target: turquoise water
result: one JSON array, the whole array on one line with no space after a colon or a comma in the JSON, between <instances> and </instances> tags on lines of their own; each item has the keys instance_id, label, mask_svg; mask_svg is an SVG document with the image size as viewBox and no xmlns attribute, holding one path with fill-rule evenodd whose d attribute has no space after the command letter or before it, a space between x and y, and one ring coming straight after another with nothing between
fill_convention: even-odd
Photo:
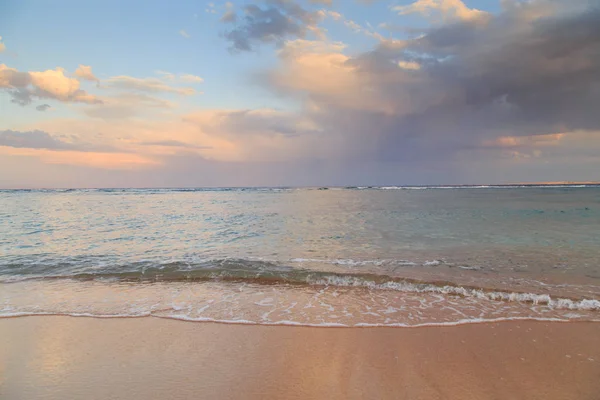
<instances>
[{"instance_id":1,"label":"turquoise water","mask_svg":"<svg viewBox=\"0 0 600 400\"><path fill-rule=\"evenodd\" d=\"M242 321L249 323L358 324L411 325L513 317L524 318L595 319L600 297L600 186L502 187L278 189L116 189L0 191L0 315L39 313L82 314L110 316L147 315L179 317L184 319Z\"/></svg>"}]
</instances>

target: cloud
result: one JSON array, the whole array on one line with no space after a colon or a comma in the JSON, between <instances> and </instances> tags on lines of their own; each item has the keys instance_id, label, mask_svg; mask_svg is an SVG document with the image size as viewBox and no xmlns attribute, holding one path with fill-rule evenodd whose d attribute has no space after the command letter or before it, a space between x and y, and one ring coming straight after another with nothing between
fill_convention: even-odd
<instances>
[{"instance_id":1,"label":"cloud","mask_svg":"<svg viewBox=\"0 0 600 400\"><path fill-rule=\"evenodd\" d=\"M310 0L310 3L313 4L328 6L331 6L333 2L333 0Z\"/></svg>"},{"instance_id":2,"label":"cloud","mask_svg":"<svg viewBox=\"0 0 600 400\"><path fill-rule=\"evenodd\" d=\"M114 148L105 145L100 146L89 143L83 142L71 136L68 141L64 138L53 136L46 132L38 130L24 132L11 130L2 130L0 133L0 146L27 149L41 149L57 151L98 152L96 151L109 152L113 152Z\"/></svg>"},{"instance_id":3,"label":"cloud","mask_svg":"<svg viewBox=\"0 0 600 400\"><path fill-rule=\"evenodd\" d=\"M36 106L36 108L37 111L42 111L42 112L47 110L48 109L52 107L48 104L43 104Z\"/></svg>"},{"instance_id":4,"label":"cloud","mask_svg":"<svg viewBox=\"0 0 600 400\"><path fill-rule=\"evenodd\" d=\"M325 111L342 108L357 110L387 112L392 110L388 101L377 92L378 87L373 87L370 77L360 73L356 65L352 64L352 59L343 53L345 48L344 44L297 39L286 43L279 51L281 62L280 66L260 76L260 81L281 94L289 95L302 99L308 100L312 105Z\"/></svg>"},{"instance_id":5,"label":"cloud","mask_svg":"<svg viewBox=\"0 0 600 400\"><path fill-rule=\"evenodd\" d=\"M167 71L157 70L156 74L160 75L160 79L171 82L195 83L203 83L204 79L198 76L191 74L179 74L179 75Z\"/></svg>"},{"instance_id":6,"label":"cloud","mask_svg":"<svg viewBox=\"0 0 600 400\"><path fill-rule=\"evenodd\" d=\"M146 158L137 154L125 153L95 152L83 153L85 152L64 152L60 153L54 152L43 152L40 157L43 162L47 165L60 165L93 167L98 169L123 171L132 170L143 170L157 166L159 163L151 159ZM86 186L89 187L89 177ZM66 185L71 187L70 182Z\"/></svg>"},{"instance_id":7,"label":"cloud","mask_svg":"<svg viewBox=\"0 0 600 400\"><path fill-rule=\"evenodd\" d=\"M80 64L78 68L76 69L75 74L79 79L81 79L95 82L99 82L99 79L93 74L91 66L87 66L83 65Z\"/></svg>"},{"instance_id":8,"label":"cloud","mask_svg":"<svg viewBox=\"0 0 600 400\"><path fill-rule=\"evenodd\" d=\"M191 149L213 149L209 146L204 146L196 145L175 140L159 140L157 141L140 142L139 144L145 146L149 146L172 147L177 147Z\"/></svg>"},{"instance_id":9,"label":"cloud","mask_svg":"<svg viewBox=\"0 0 600 400\"><path fill-rule=\"evenodd\" d=\"M422 170L425 165L450 171L453 165L458 168L469 159L460 157L466 149L502 159L506 149L483 146L503 137L533 137L565 132L600 130L600 115L593 110L600 101L600 13L600 8L589 7L586 1L565 3L549 0L535 0L512 7L482 22L464 18L433 27L417 38L400 41L384 40L370 51L352 56L345 55L343 46L332 46L326 42L299 40L288 41L279 51L280 65L258 76L259 82L279 94L303 101L302 115L328 134L329 147L342 142L348 164L358 160L399 163ZM540 143L532 139L520 141L520 153L525 154L524 147L541 151L541 159L549 155L538 149ZM553 154L560 150L571 151L558 145Z\"/></svg>"},{"instance_id":10,"label":"cloud","mask_svg":"<svg viewBox=\"0 0 600 400\"><path fill-rule=\"evenodd\" d=\"M65 102L96 104L102 101L96 97L89 94L83 90L79 89L80 84L77 79L66 76L63 68L58 67L54 70L21 72L4 64L0 64L0 89L8 92L12 98L12 102L22 105L27 105L31 103L34 98L45 99L53 99L58 101Z\"/></svg>"},{"instance_id":11,"label":"cloud","mask_svg":"<svg viewBox=\"0 0 600 400\"><path fill-rule=\"evenodd\" d=\"M354 21L352 20L345 20L344 23L347 27L351 29L356 31L360 31L361 30L361 26Z\"/></svg>"},{"instance_id":12,"label":"cloud","mask_svg":"<svg viewBox=\"0 0 600 400\"><path fill-rule=\"evenodd\" d=\"M5 44L3 43L2 42L2 38L0 35L0 53L4 51L6 48Z\"/></svg>"},{"instance_id":13,"label":"cloud","mask_svg":"<svg viewBox=\"0 0 600 400\"><path fill-rule=\"evenodd\" d=\"M303 38L312 33L318 37L323 37L323 30L317 26L323 19L325 15L323 11L308 11L291 0L265 0L266 6L261 7L254 4L245 6L241 22L233 29L225 33L225 37L231 44L231 49L235 51L253 51L257 45L273 43L279 45L286 39ZM229 17L226 22L230 22L235 18Z\"/></svg>"},{"instance_id":14,"label":"cloud","mask_svg":"<svg viewBox=\"0 0 600 400\"><path fill-rule=\"evenodd\" d=\"M161 78L167 81L173 81L176 79L176 75L172 73L167 71L158 70L154 72L162 77Z\"/></svg>"},{"instance_id":15,"label":"cloud","mask_svg":"<svg viewBox=\"0 0 600 400\"><path fill-rule=\"evenodd\" d=\"M228 1L225 5L226 7L226 11L222 16L220 20L221 22L226 23L232 23L236 22L237 18L237 16L235 12L233 3L229 2Z\"/></svg>"},{"instance_id":16,"label":"cloud","mask_svg":"<svg viewBox=\"0 0 600 400\"><path fill-rule=\"evenodd\" d=\"M294 114L284 112L270 109L257 109L255 110L244 110L216 111L202 112L186 116L184 120L198 123L202 127L205 132L216 133L233 137L237 137L240 135L250 135L254 134L265 135L273 135L294 136L314 132L315 128L309 123L303 123L300 118L295 118Z\"/></svg>"},{"instance_id":17,"label":"cloud","mask_svg":"<svg viewBox=\"0 0 600 400\"><path fill-rule=\"evenodd\" d=\"M123 159L134 160L131 156L135 155L138 161L135 166L142 168L161 164L161 159L168 155L190 152L204 155L216 159L230 159L235 157L235 146L229 138L213 133L206 133L198 125L183 121L185 116L163 112L160 108L134 106L134 116L143 114L144 118L132 118L127 114L121 118L120 110L104 110L104 114L94 115L94 118L65 118L45 119L23 127L23 131L61 132L50 136L69 143L61 153L51 156L54 163L80 165L83 161L81 157L65 153L86 150L86 153L108 153L129 155ZM115 157L96 156L95 168L103 168L100 160L106 160L107 164L106 168L115 168L120 165L129 166L133 161L125 163L118 163ZM37 157L41 154L30 149L27 154ZM91 112L101 113L103 111L95 110ZM13 147L10 154L16 154ZM48 159L49 155L45 155L44 160ZM107 102L113 108L113 103ZM124 108L126 103L122 99Z\"/></svg>"},{"instance_id":18,"label":"cloud","mask_svg":"<svg viewBox=\"0 0 600 400\"><path fill-rule=\"evenodd\" d=\"M215 7L215 4L211 2L212 3L208 3L207 8L205 10L206 13L213 14L217 14L217 11Z\"/></svg>"},{"instance_id":19,"label":"cloud","mask_svg":"<svg viewBox=\"0 0 600 400\"><path fill-rule=\"evenodd\" d=\"M226 23L233 23L237 20L237 16L234 10L227 10L222 16L220 20L221 22Z\"/></svg>"},{"instance_id":20,"label":"cloud","mask_svg":"<svg viewBox=\"0 0 600 400\"><path fill-rule=\"evenodd\" d=\"M193 88L185 87L176 87L168 85L163 81L157 78L137 78L129 76L115 76L106 80L107 86L111 88L123 90L130 90L139 92L160 93L174 93L189 96L195 94L196 92Z\"/></svg>"},{"instance_id":21,"label":"cloud","mask_svg":"<svg viewBox=\"0 0 600 400\"><path fill-rule=\"evenodd\" d=\"M182 30L179 31L179 34L185 38L188 39L192 36L186 32L186 31L182 29Z\"/></svg>"},{"instance_id":22,"label":"cloud","mask_svg":"<svg viewBox=\"0 0 600 400\"><path fill-rule=\"evenodd\" d=\"M207 110L197 111L184 116L182 120L205 135L208 141L203 144L214 147L209 153L204 153L212 159L231 162L285 162L300 161L307 158L314 159L328 158L333 154L329 151L334 145L331 140L336 140L337 136L323 130L308 116L293 112L270 109L256 109L252 110Z\"/></svg>"},{"instance_id":23,"label":"cloud","mask_svg":"<svg viewBox=\"0 0 600 400\"><path fill-rule=\"evenodd\" d=\"M322 13L323 15L332 19L335 21L343 22L344 26L351 30L355 33L363 34L381 41L386 40L382 35L375 31L373 27L367 22L367 29L355 21L347 18L345 16L338 12L330 10L323 10Z\"/></svg>"},{"instance_id":24,"label":"cloud","mask_svg":"<svg viewBox=\"0 0 600 400\"><path fill-rule=\"evenodd\" d=\"M449 21L458 20L462 21L475 20L489 16L489 14L480 10L469 8L460 0L418 0L411 4L403 6L396 6L391 9L401 15L406 15L415 13L427 16L441 16L442 21Z\"/></svg>"},{"instance_id":25,"label":"cloud","mask_svg":"<svg viewBox=\"0 0 600 400\"><path fill-rule=\"evenodd\" d=\"M600 11L587 1L532 0L503 3L502 12L482 18L447 18L407 39L381 39L367 52L349 50L344 43L306 39L287 30L267 40L253 33L247 41L251 50L264 43L277 43L277 64L253 76L257 83L283 99L288 109L199 109L176 115L176 109L153 97L155 93L174 93L183 75L164 72L160 78L119 77L106 85L124 92L100 98L106 106L92 105L83 108L94 119L40 120L23 130L64 133L50 136L62 143L47 146L104 146L118 150L112 153L1 147L0 165L6 170L16 170L5 160L27 157L43 160L39 170L67 171L54 181L113 186L282 185L362 185L505 182L535 180L597 180L600 161L600 115L596 110L600 97ZM258 8L263 12L271 8L286 16L290 1L270 1ZM29 74L15 71L0 76L0 82L30 81ZM86 181L59 165L86 165ZM23 174L0 178L21 184ZM241 15L236 31L248 26L248 21ZM14 137L3 138L14 144Z\"/></svg>"},{"instance_id":26,"label":"cloud","mask_svg":"<svg viewBox=\"0 0 600 400\"><path fill-rule=\"evenodd\" d=\"M84 108L83 111L88 117L110 120L124 119L142 115L150 112L154 115L161 110L168 110L174 108L175 104L167 100L157 98L141 93L123 93L115 95L102 97L102 104L93 105L89 107Z\"/></svg>"},{"instance_id":27,"label":"cloud","mask_svg":"<svg viewBox=\"0 0 600 400\"><path fill-rule=\"evenodd\" d=\"M418 70L422 67L417 62L411 61L402 61L402 60L398 62L398 66L403 69L412 70Z\"/></svg>"},{"instance_id":28,"label":"cloud","mask_svg":"<svg viewBox=\"0 0 600 400\"><path fill-rule=\"evenodd\" d=\"M202 83L205 81L201 77L190 74L184 74L180 76L179 79L181 82L192 83Z\"/></svg>"},{"instance_id":29,"label":"cloud","mask_svg":"<svg viewBox=\"0 0 600 400\"><path fill-rule=\"evenodd\" d=\"M326 15L337 21L344 18L343 15L338 12L334 11L325 11Z\"/></svg>"}]
</instances>

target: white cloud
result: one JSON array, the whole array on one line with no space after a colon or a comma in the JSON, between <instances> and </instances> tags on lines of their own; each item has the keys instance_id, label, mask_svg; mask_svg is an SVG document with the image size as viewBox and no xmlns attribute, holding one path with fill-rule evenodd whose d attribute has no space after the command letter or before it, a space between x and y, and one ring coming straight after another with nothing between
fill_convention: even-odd
<instances>
[{"instance_id":1,"label":"white cloud","mask_svg":"<svg viewBox=\"0 0 600 400\"><path fill-rule=\"evenodd\" d=\"M78 68L76 69L75 74L78 78L85 80L97 82L99 82L99 79L93 74L91 66L87 66L83 65L80 64Z\"/></svg>"},{"instance_id":2,"label":"white cloud","mask_svg":"<svg viewBox=\"0 0 600 400\"><path fill-rule=\"evenodd\" d=\"M372 85L376 83L372 78L358 69L353 59L342 52L346 46L342 43L332 43L298 39L292 41L288 41L279 52L282 64L279 68L271 70L264 79L279 91L304 99L314 100L326 110L330 105L335 109L342 107L349 109L387 113L394 109L394 102Z\"/></svg>"},{"instance_id":3,"label":"white cloud","mask_svg":"<svg viewBox=\"0 0 600 400\"><path fill-rule=\"evenodd\" d=\"M489 15L488 13L474 8L470 8L464 4L462 0L418 0L408 5L392 7L392 10L398 12L399 15L420 14L429 17L434 17L434 15L441 15L443 21L460 20L475 20Z\"/></svg>"},{"instance_id":4,"label":"white cloud","mask_svg":"<svg viewBox=\"0 0 600 400\"><path fill-rule=\"evenodd\" d=\"M183 29L179 31L179 34L185 38L186 38L186 39L191 37L191 35L184 30Z\"/></svg>"},{"instance_id":5,"label":"white cloud","mask_svg":"<svg viewBox=\"0 0 600 400\"><path fill-rule=\"evenodd\" d=\"M327 13L326 14L336 21L342 19L343 17L341 13L329 10L325 12Z\"/></svg>"},{"instance_id":6,"label":"white cloud","mask_svg":"<svg viewBox=\"0 0 600 400\"><path fill-rule=\"evenodd\" d=\"M354 21L352 20L345 20L344 23L347 27L355 31L359 31L363 28L361 26Z\"/></svg>"},{"instance_id":7,"label":"white cloud","mask_svg":"<svg viewBox=\"0 0 600 400\"><path fill-rule=\"evenodd\" d=\"M180 75L179 79L181 82L192 83L200 83L204 82L203 78L190 74L183 74L181 75Z\"/></svg>"},{"instance_id":8,"label":"white cloud","mask_svg":"<svg viewBox=\"0 0 600 400\"><path fill-rule=\"evenodd\" d=\"M204 82L204 79L198 76L191 74L179 74L179 75L167 71L157 70L156 74L160 75L161 79L171 82L195 83L200 83Z\"/></svg>"},{"instance_id":9,"label":"white cloud","mask_svg":"<svg viewBox=\"0 0 600 400\"><path fill-rule=\"evenodd\" d=\"M0 64L0 88L9 92L12 97L12 102L22 105L30 104L34 98L47 99L52 99L64 102L76 102L92 104L96 104L102 102L98 98L80 89L80 83L77 79L66 76L64 68L58 67L53 70L24 72L21 72L4 64Z\"/></svg>"},{"instance_id":10,"label":"white cloud","mask_svg":"<svg viewBox=\"0 0 600 400\"><path fill-rule=\"evenodd\" d=\"M4 51L6 48L5 44L3 43L2 42L2 38L0 35L0 53Z\"/></svg>"}]
</instances>

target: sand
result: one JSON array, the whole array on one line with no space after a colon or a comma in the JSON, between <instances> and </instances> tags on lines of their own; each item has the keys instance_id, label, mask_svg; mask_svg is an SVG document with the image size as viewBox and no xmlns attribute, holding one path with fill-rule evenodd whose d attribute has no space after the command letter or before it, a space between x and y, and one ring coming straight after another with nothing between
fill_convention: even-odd
<instances>
[{"instance_id":1,"label":"sand","mask_svg":"<svg viewBox=\"0 0 600 400\"><path fill-rule=\"evenodd\" d=\"M0 398L4 400L33 399L364 399L600 399L600 323L549 323L528 321L475 324L450 327L396 328L321 328L252 326L185 322L154 318L122 319L104 319L49 316L0 319Z\"/></svg>"}]
</instances>

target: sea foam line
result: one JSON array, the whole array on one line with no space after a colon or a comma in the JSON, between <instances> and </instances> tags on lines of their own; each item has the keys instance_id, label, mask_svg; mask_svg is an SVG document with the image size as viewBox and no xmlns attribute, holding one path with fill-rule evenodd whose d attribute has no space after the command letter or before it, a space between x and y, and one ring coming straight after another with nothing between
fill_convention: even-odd
<instances>
[{"instance_id":1,"label":"sea foam line","mask_svg":"<svg viewBox=\"0 0 600 400\"><path fill-rule=\"evenodd\" d=\"M481 289L469 288L448 285L440 286L428 284L418 284L406 282L400 282L392 281L380 283L355 277L343 276L332 276L324 276L314 280L309 279L309 283L326 286L349 287L362 287L374 290L391 290L414 293L436 293L448 295L456 295L464 297L475 298L483 300L531 303L535 305L544 305L550 308L557 309L561 309L595 311L600 311L600 300L590 299L576 300L561 298L553 298L547 294L522 293L516 292L486 291Z\"/></svg>"},{"instance_id":2,"label":"sea foam line","mask_svg":"<svg viewBox=\"0 0 600 400\"><path fill-rule=\"evenodd\" d=\"M346 324L326 322L318 324L284 320L270 322L239 319L228 320L203 317L198 317L194 318L178 314L173 315L139 314L127 315L129 314L120 314L108 315L85 313L19 312L8 314L0 314L0 319L31 317L36 316L61 316L79 318L118 319L141 318L155 318L200 323L212 323L236 325L274 326L297 327L332 328L412 328L435 327L449 327L473 324L484 324L517 321L551 322L556 323L584 322L599 323L600 319L582 319L527 317L504 317L487 319L483 318L462 319L455 321L434 322L416 323L418 324L395 323L366 323Z\"/></svg>"}]
</instances>

